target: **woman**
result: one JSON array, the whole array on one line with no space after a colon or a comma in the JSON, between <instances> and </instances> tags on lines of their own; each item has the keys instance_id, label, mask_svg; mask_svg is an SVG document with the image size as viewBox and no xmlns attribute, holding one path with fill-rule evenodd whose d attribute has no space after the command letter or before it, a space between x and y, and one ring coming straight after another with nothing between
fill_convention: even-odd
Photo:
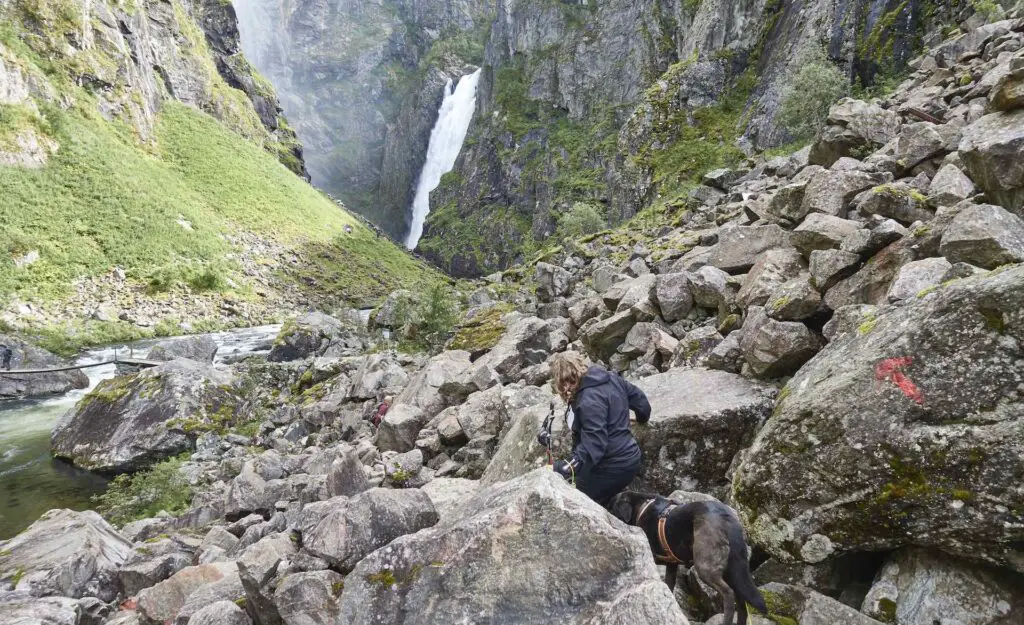
<instances>
[{"instance_id":1,"label":"woman","mask_svg":"<svg viewBox=\"0 0 1024 625\"><path fill-rule=\"evenodd\" d=\"M393 397L388 394L378 406L370 422L376 427L379 427L381 422L382 422L393 402Z\"/></svg>"},{"instance_id":2,"label":"woman","mask_svg":"<svg viewBox=\"0 0 1024 625\"><path fill-rule=\"evenodd\" d=\"M551 363L555 390L570 407L568 423L573 435L573 453L570 460L559 460L554 463L553 469L567 479L574 479L576 487L602 506L606 506L614 496L626 488L641 469L641 451L630 430L630 408L636 413L637 423L648 423L651 409L647 397L641 390L618 375L596 365L592 365L581 355L574 351L555 355Z\"/></svg>"}]
</instances>

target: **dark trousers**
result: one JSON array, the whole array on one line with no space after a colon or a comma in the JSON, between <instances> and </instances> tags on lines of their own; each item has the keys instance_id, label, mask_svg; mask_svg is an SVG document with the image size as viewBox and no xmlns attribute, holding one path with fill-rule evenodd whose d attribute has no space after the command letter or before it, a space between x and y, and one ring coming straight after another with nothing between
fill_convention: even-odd
<instances>
[{"instance_id":1,"label":"dark trousers","mask_svg":"<svg viewBox=\"0 0 1024 625\"><path fill-rule=\"evenodd\" d=\"M592 469L584 475L578 476L576 480L576 488L604 507L607 507L613 497L624 490L633 480L640 471L642 465L640 452L636 452L635 458L629 458L605 465L602 463Z\"/></svg>"},{"instance_id":2,"label":"dark trousers","mask_svg":"<svg viewBox=\"0 0 1024 625\"><path fill-rule=\"evenodd\" d=\"M0 364L4 370L10 370L12 356L13 354L10 349L5 349L0 355L0 359L2 359L2 364Z\"/></svg>"}]
</instances>

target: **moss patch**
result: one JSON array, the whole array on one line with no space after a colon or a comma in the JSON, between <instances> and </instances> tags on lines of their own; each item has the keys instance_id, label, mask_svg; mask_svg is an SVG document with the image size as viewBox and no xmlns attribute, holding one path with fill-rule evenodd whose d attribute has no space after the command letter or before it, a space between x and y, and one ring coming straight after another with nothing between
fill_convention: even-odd
<instances>
[{"instance_id":1,"label":"moss patch","mask_svg":"<svg viewBox=\"0 0 1024 625\"><path fill-rule=\"evenodd\" d=\"M858 326L857 331L859 335L864 336L872 332L875 328L879 320L873 311L863 315L864 321Z\"/></svg>"},{"instance_id":2,"label":"moss patch","mask_svg":"<svg viewBox=\"0 0 1024 625\"><path fill-rule=\"evenodd\" d=\"M393 571L389 569L384 569L379 572L367 575L366 581L371 584L382 586L386 588L392 588L397 582Z\"/></svg>"},{"instance_id":3,"label":"moss patch","mask_svg":"<svg viewBox=\"0 0 1024 625\"><path fill-rule=\"evenodd\" d=\"M472 353L478 353L492 349L499 341L507 328L503 320L503 316L511 311L512 307L506 304L498 304L461 325L448 345L448 349L468 351Z\"/></svg>"}]
</instances>

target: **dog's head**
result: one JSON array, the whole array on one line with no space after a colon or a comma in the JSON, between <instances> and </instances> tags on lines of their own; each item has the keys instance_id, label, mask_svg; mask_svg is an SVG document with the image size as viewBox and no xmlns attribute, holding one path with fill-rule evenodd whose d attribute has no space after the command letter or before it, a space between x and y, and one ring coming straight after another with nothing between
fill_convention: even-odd
<instances>
[{"instance_id":1,"label":"dog's head","mask_svg":"<svg viewBox=\"0 0 1024 625\"><path fill-rule=\"evenodd\" d=\"M623 522L627 524L634 524L640 507L652 499L655 495L647 495L640 493L626 491L614 496L608 507L609 511L615 516Z\"/></svg>"}]
</instances>

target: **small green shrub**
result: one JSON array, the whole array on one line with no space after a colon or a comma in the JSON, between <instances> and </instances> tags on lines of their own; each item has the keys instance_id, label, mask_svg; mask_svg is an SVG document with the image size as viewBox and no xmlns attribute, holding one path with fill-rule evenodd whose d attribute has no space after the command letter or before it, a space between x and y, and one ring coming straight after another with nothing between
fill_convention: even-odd
<instances>
[{"instance_id":1,"label":"small green shrub","mask_svg":"<svg viewBox=\"0 0 1024 625\"><path fill-rule=\"evenodd\" d=\"M415 350L433 351L441 348L459 319L460 315L460 305L452 290L442 282L437 282L430 285L422 297L400 302L396 312L399 328L399 334L404 347Z\"/></svg>"},{"instance_id":2,"label":"small green shrub","mask_svg":"<svg viewBox=\"0 0 1024 625\"><path fill-rule=\"evenodd\" d=\"M227 283L225 275L230 271L226 263L219 263L194 262L195 263L179 263L163 266L155 269L146 276L147 288L152 293L158 293L167 292L179 285L186 285L196 292L225 290Z\"/></svg>"},{"instance_id":3,"label":"small green shrub","mask_svg":"<svg viewBox=\"0 0 1024 625\"><path fill-rule=\"evenodd\" d=\"M779 116L780 122L796 141L812 138L826 119L830 106L849 92L848 81L840 69L830 61L824 49L817 46L811 46L803 51L799 58L800 69L793 77L791 82L784 88Z\"/></svg>"},{"instance_id":4,"label":"small green shrub","mask_svg":"<svg viewBox=\"0 0 1024 625\"><path fill-rule=\"evenodd\" d=\"M993 0L971 0L970 4L973 10L987 20L991 21L1004 15L1004 11L1000 5Z\"/></svg>"},{"instance_id":5,"label":"small green shrub","mask_svg":"<svg viewBox=\"0 0 1024 625\"><path fill-rule=\"evenodd\" d=\"M93 497L92 501L98 512L114 525L120 526L132 521L153 516L161 511L166 511L171 514L181 513L187 510L192 500L193 490L191 486L180 472L181 465L187 460L187 454L152 465L150 469L130 475L120 475L111 482L106 492Z\"/></svg>"},{"instance_id":6,"label":"small green shrub","mask_svg":"<svg viewBox=\"0 0 1024 625\"><path fill-rule=\"evenodd\" d=\"M576 202L569 211L563 213L558 217L556 234L560 240L575 239L589 234L593 234L607 229L608 225L607 219L600 208L592 204L583 202Z\"/></svg>"}]
</instances>

